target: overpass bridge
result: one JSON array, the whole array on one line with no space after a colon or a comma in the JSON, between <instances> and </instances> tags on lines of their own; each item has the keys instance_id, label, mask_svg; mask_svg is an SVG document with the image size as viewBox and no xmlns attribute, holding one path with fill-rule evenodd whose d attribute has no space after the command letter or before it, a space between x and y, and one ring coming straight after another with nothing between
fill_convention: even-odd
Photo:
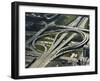
<instances>
[{"instance_id":1,"label":"overpass bridge","mask_svg":"<svg viewBox=\"0 0 100 81\"><path fill-rule=\"evenodd\" d=\"M77 62L79 61L75 58L72 58L76 55L72 53L70 57L64 57L63 55L78 49L84 47L85 44L86 46L89 41L89 30L87 29L85 29L86 24L88 21L88 17L85 17L79 16L69 24L67 26L63 25L56 25L55 22L56 20L51 22L47 24L46 22L42 22L45 24L45 27L41 29L34 35L29 39L26 42L26 46L32 50L31 52L26 53L26 57L28 57L30 55L32 57L38 57L34 59L35 58L28 58L31 59L28 65L26 65L26 67L33 68L37 68L46 67L51 61L55 60L55 59L60 57L60 59L69 60ZM53 30L47 31L46 30L52 26L59 28L57 30ZM37 49L36 45L38 45L42 46L44 50L40 51L36 50ZM47 36L53 34L51 33L56 33L54 38L50 37L52 38L47 38ZM75 39L77 37L81 38L79 39L80 41L72 43L73 39ZM47 42L45 41L41 41L41 37L42 39L43 37L47 39L52 40ZM48 49L45 43L48 43ZM83 56L82 53L81 56ZM28 60L29 61L27 58L26 61Z\"/></svg>"}]
</instances>

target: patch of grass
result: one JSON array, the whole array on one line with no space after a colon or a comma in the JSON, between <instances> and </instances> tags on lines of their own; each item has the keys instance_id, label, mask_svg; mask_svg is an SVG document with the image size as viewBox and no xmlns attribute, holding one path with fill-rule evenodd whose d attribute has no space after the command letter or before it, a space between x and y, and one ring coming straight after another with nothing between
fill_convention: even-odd
<instances>
[{"instance_id":1,"label":"patch of grass","mask_svg":"<svg viewBox=\"0 0 100 81\"><path fill-rule=\"evenodd\" d=\"M36 46L36 50L40 52L44 52L45 50L43 46L39 45L34 45Z\"/></svg>"},{"instance_id":2,"label":"patch of grass","mask_svg":"<svg viewBox=\"0 0 100 81\"><path fill-rule=\"evenodd\" d=\"M85 28L88 29L89 29L89 20L88 20L85 25Z\"/></svg>"},{"instance_id":3,"label":"patch of grass","mask_svg":"<svg viewBox=\"0 0 100 81\"><path fill-rule=\"evenodd\" d=\"M77 16L73 15L64 15L63 17L59 18L56 22L57 25L67 25L73 21Z\"/></svg>"},{"instance_id":4,"label":"patch of grass","mask_svg":"<svg viewBox=\"0 0 100 81\"><path fill-rule=\"evenodd\" d=\"M67 25L70 23L74 20L75 20L77 16L73 15L71 16L66 16L67 18L66 22L65 20L66 24Z\"/></svg>"}]
</instances>

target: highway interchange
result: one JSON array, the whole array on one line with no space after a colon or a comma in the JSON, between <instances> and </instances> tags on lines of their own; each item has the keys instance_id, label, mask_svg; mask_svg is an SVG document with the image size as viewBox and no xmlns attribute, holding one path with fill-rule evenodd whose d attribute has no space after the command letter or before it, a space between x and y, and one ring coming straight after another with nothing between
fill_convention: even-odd
<instances>
[{"instance_id":1,"label":"highway interchange","mask_svg":"<svg viewBox=\"0 0 100 81\"><path fill-rule=\"evenodd\" d=\"M67 53L72 52L76 50L84 47L85 44L86 46L88 42L89 44L89 30L87 29L85 29L86 23L87 23L89 18L88 17L80 16L76 16L78 17L66 26L64 25L59 25L55 24L55 23L57 19L56 17L55 19L53 18L57 16L59 15L55 15L49 18L47 18L47 20L54 19L53 21L52 21L48 23L46 21L42 21L42 23L44 26L45 27L41 29L29 38L26 42L26 48L28 48L32 50L28 52L27 50L26 55L27 58L28 56L35 57L33 58L29 58L25 60L27 61L28 59L29 63L29 64L26 65L26 67L31 68L35 68L46 67L49 63L57 58L63 59L66 60L70 60L74 62L74 60L77 64L78 60L76 58L72 58L76 55L75 54L71 54L71 57L64 57L63 55ZM80 37L80 41L73 43L72 42L72 40L76 37ZM44 49L43 51L35 50L37 49L36 45L40 45ZM42 38L45 37L45 38L50 40L53 42L41 41L39 40ZM53 30L45 31L51 27L56 27L57 29L55 30L51 29ZM55 35L55 37L53 38L47 37L52 34L54 33ZM49 48L48 49L46 45L45 46L46 42L48 46L49 44ZM71 33L69 37L66 36L68 36L71 31ZM45 17L47 17L46 15ZM70 44L71 42L72 44ZM36 57L38 58L34 58Z\"/></svg>"}]
</instances>

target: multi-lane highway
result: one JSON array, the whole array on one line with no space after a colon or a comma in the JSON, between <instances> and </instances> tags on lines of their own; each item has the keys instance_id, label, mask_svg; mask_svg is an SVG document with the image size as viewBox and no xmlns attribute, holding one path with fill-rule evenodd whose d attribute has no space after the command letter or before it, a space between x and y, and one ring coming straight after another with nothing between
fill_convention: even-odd
<instances>
[{"instance_id":1,"label":"multi-lane highway","mask_svg":"<svg viewBox=\"0 0 100 81\"><path fill-rule=\"evenodd\" d=\"M31 38L27 41L27 44L31 42L32 40L32 43L33 49L37 47L35 47L36 43L37 41L38 43L38 39L44 36L46 36L45 32L47 31L44 31L52 25L53 26L55 26L59 28L63 27L62 28L64 29L59 29L58 31L52 30L52 32L57 32L57 33L49 49L47 49L47 48L43 43L39 42L38 44L44 47L45 50L44 53L41 54L41 55L35 62L31 63L32 64L28 67L32 68L36 68L48 66L46 65L51 62L51 61L59 56L63 55L64 53L68 53L69 51L73 51L73 49L77 49L77 48L81 47L88 42L89 38L87 34L84 32L89 32L88 30L84 29L87 21L88 21L88 18L86 17L82 17L80 16L76 18L73 22L66 26L58 26L53 23L55 22L54 21L52 22L53 24L49 23L50 24L45 23L45 27L38 32ZM82 37L82 41L78 43L74 44L70 46L68 45L72 40L75 36L76 36L79 35ZM66 37L70 31L71 32L73 33L67 38ZM49 32L48 34L50 34Z\"/></svg>"}]
</instances>

